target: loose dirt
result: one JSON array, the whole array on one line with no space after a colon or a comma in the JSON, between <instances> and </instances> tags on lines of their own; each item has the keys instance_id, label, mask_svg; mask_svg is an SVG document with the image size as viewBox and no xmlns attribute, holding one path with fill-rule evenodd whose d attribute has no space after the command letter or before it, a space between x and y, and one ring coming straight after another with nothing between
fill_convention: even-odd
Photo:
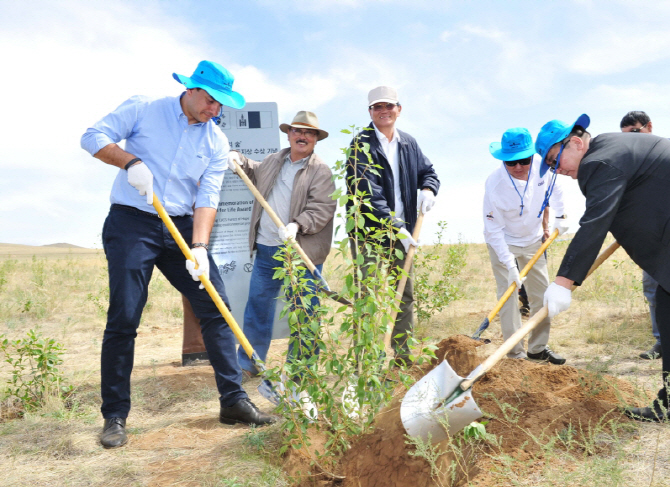
<instances>
[{"instance_id":1,"label":"loose dirt","mask_svg":"<svg viewBox=\"0 0 670 487\"><path fill-rule=\"evenodd\" d=\"M541 469L544 447L552 442L555 448L577 447L587 444L596 449L607 449L607 443L594 440L597 435L610 431L612 422L627 422L620 409L623 404L637 403L635 392L629 383L610 376L593 373L564 365L539 364L523 360L504 359L475 384L473 391L474 398L485 415L487 433L495 435L494 442L469 442L444 440L438 447L445 453L431 465L423 458L412 455L417 449L408 444L399 414L401 395L376 418L374 432L359 438L340 460L331 477L320 475L307 477L300 485L356 487L403 487L454 486L466 480L478 486L501 485L491 474L504 466L495 464L502 453L515 459L519 465L532 463ZM465 376L485 358L477 349L482 343L460 335L447 338L438 344L437 359L417 374L422 376L445 359L459 375ZM294 453L290 453L288 461L293 476L300 469ZM303 471L317 471L303 462Z\"/></svg>"}]
</instances>

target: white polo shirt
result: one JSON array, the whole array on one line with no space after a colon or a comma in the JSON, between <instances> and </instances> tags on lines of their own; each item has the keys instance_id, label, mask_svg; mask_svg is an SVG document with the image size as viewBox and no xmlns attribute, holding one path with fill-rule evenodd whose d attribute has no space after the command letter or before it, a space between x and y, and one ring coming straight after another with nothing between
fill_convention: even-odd
<instances>
[{"instance_id":1,"label":"white polo shirt","mask_svg":"<svg viewBox=\"0 0 670 487\"><path fill-rule=\"evenodd\" d=\"M543 177L539 177L540 157L535 154L531 167L527 188L526 181L510 178L503 162L487 179L486 183L483 210L485 242L493 248L500 261L510 268L515 266L514 256L509 250L508 245L525 247L535 243L543 237L542 216L537 217L554 173L547 171ZM562 216L564 212L563 192L560 183L560 178L557 178L549 203L556 216ZM521 196L523 196L523 214L520 215Z\"/></svg>"}]
</instances>

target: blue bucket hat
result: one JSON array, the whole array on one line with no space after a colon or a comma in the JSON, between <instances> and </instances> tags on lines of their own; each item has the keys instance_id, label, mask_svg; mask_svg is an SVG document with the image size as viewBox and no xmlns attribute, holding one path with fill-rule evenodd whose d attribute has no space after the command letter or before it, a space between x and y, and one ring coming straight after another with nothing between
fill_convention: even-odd
<instances>
[{"instance_id":1,"label":"blue bucket hat","mask_svg":"<svg viewBox=\"0 0 670 487\"><path fill-rule=\"evenodd\" d=\"M567 138L575 126L579 126L585 129L589 127L590 121L589 115L583 114L571 125L558 120L553 120L545 124L541 129L536 140L535 147L542 158L542 162L540 168L540 176L543 176L549 168L545 161L547 154L553 145Z\"/></svg>"},{"instance_id":2,"label":"blue bucket hat","mask_svg":"<svg viewBox=\"0 0 670 487\"><path fill-rule=\"evenodd\" d=\"M512 128L505 131L500 142L494 142L490 144L489 151L494 158L504 161L509 161L525 159L537 153L533 144L532 137L527 129L523 128Z\"/></svg>"},{"instance_id":3,"label":"blue bucket hat","mask_svg":"<svg viewBox=\"0 0 670 487\"><path fill-rule=\"evenodd\" d=\"M217 101L223 105L238 109L244 108L245 102L243 96L236 92L232 91L232 87L234 80L233 75L220 64L209 61L201 61L190 78L179 74L173 73L173 78L184 85L189 89L200 88L204 90Z\"/></svg>"}]
</instances>

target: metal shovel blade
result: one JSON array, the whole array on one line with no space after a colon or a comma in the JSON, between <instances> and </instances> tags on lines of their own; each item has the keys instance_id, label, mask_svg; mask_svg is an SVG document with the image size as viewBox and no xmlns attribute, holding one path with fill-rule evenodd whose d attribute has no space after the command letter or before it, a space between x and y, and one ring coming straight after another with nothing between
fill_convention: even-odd
<instances>
[{"instance_id":1,"label":"metal shovel blade","mask_svg":"<svg viewBox=\"0 0 670 487\"><path fill-rule=\"evenodd\" d=\"M445 359L441 364L436 367L411 387L402 400L400 411L402 423L409 435L419 437L426 441L430 440L433 444L443 440L456 433L472 422L483 416L481 411L475 402L470 388L448 403L444 404L445 399L449 398L465 379L457 374Z\"/></svg>"}]
</instances>

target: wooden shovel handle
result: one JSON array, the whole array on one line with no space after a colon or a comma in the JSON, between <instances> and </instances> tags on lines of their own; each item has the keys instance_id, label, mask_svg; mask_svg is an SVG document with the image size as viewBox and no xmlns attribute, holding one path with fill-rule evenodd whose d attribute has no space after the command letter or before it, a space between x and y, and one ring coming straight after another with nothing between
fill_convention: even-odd
<instances>
[{"instance_id":1,"label":"wooden shovel handle","mask_svg":"<svg viewBox=\"0 0 670 487\"><path fill-rule=\"evenodd\" d=\"M398 285L396 292L396 303L399 308L402 301L403 294L416 250L416 246L410 245L409 249L406 254L403 269L403 275ZM384 337L384 344L387 351L390 351L390 347L392 336L393 327L399 311L400 310L396 309L392 312L390 323L390 327ZM412 236L414 240L418 242L419 237L423 221L424 215L420 210L419 213Z\"/></svg>"},{"instance_id":2,"label":"wooden shovel handle","mask_svg":"<svg viewBox=\"0 0 670 487\"><path fill-rule=\"evenodd\" d=\"M254 196L259 202L268 215L278 228L284 228L285 224L281 220L240 166L233 160L236 169L235 172L243 181L247 186ZM289 240L300 256L311 273L316 276L315 272L316 268L314 264L294 238L290 238Z\"/></svg>"},{"instance_id":3,"label":"wooden shovel handle","mask_svg":"<svg viewBox=\"0 0 670 487\"><path fill-rule=\"evenodd\" d=\"M540 310L509 338L490 356L481 364L460 384L460 388L464 391L468 390L474 383L494 366L508 353L529 333L543 320L548 316L548 308L545 306ZM615 241L597 257L590 269L586 277L590 276L609 256L620 247L619 243ZM573 285L572 290L576 289L577 286Z\"/></svg>"},{"instance_id":4,"label":"wooden shovel handle","mask_svg":"<svg viewBox=\"0 0 670 487\"><path fill-rule=\"evenodd\" d=\"M532 258L520 272L520 277L524 278L546 250L559 234L558 229L555 229L551 236L544 242ZM489 322L493 321L495 317L509 298L517 288L516 283L512 283L500 299L494 308L488 316Z\"/></svg>"}]
</instances>

